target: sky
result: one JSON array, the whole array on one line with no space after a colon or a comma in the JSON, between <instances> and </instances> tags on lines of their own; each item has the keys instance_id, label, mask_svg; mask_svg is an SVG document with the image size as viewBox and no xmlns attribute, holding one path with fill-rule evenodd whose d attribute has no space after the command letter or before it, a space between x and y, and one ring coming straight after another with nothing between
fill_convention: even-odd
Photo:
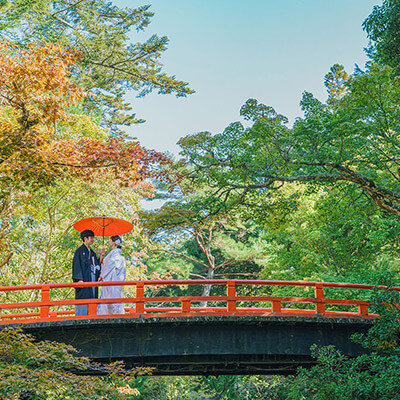
<instances>
[{"instance_id":1,"label":"sky","mask_svg":"<svg viewBox=\"0 0 400 400\"><path fill-rule=\"evenodd\" d=\"M235 121L242 121L238 112L247 99L254 98L289 118L289 124L302 115L299 105L303 91L308 91L324 102L327 96L324 84L324 76L335 63L343 64L348 73L352 73L356 64L363 68L367 59L364 50L368 43L366 34L362 29L362 23L372 10L373 6L383 4L378 0L156 0L142 3L124 0L114 0L115 5L133 7L145 4L152 4L150 10L155 13L151 23L143 32L131 32L132 42L144 41L153 34L169 37L168 49L161 58L164 72L186 82L196 93L184 98L177 98L173 95L159 95L155 92L138 99L133 91L127 97L137 117L145 119L146 123L125 128L128 135L138 138L142 146L160 151L168 151L178 156L179 148L176 144L181 137L201 131L208 131L214 134L222 132L227 125Z\"/></svg>"}]
</instances>

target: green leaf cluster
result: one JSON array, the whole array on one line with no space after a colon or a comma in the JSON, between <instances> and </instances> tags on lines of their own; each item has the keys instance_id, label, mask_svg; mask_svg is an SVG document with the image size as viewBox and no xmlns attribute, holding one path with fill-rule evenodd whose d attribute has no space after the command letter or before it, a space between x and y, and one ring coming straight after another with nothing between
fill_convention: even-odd
<instances>
[{"instance_id":1,"label":"green leaf cluster","mask_svg":"<svg viewBox=\"0 0 400 400\"><path fill-rule=\"evenodd\" d=\"M72 48L80 52L82 57L72 74L75 81L93 94L84 103L84 111L101 115L102 125L116 133L121 133L118 126L144 122L132 113L132 107L125 101L125 94L130 90L134 90L139 96L143 96L155 90L160 94L174 93L178 96L186 96L193 93L188 84L162 72L161 54L167 49L168 37L153 35L143 43L134 43L131 38L132 30L140 31L145 29L149 24L153 15L148 5L135 8L121 8L105 0L87 0L79 1L59 0L55 1L45 0L8 0L1 3L0 26L0 37L24 45L31 42L56 42L68 48Z\"/></svg>"},{"instance_id":2,"label":"green leaf cluster","mask_svg":"<svg viewBox=\"0 0 400 400\"><path fill-rule=\"evenodd\" d=\"M48 341L35 341L33 337L23 333L21 329L4 328L0 332L0 399L26 399L33 400L64 399L68 400L101 399L119 400L132 398L129 392L122 385L137 374L141 375L146 371L134 370L126 372L121 364L100 365L91 363L88 359L74 356L76 351L72 346ZM77 371L82 374L90 370L94 372L107 372L113 374L119 379L120 385L112 384L106 379L92 376L76 375Z\"/></svg>"}]
</instances>

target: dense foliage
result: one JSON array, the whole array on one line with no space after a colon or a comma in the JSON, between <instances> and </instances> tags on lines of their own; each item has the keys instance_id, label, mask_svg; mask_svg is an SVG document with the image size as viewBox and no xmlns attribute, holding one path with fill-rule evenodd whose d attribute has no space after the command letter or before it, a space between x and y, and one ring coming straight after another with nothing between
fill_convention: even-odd
<instances>
[{"instance_id":1,"label":"dense foliage","mask_svg":"<svg viewBox=\"0 0 400 400\"><path fill-rule=\"evenodd\" d=\"M200 132L180 139L182 160L174 162L164 155L141 147L137 141L125 138L120 126L138 121L123 98L127 90L135 90L140 97L153 90L184 96L192 92L186 83L164 74L159 60L167 45L167 38L154 36L144 43L134 43L129 39L132 28L145 29L152 17L149 6L122 9L102 0L9 0L0 2L0 273L2 284L9 285L70 281L71 254L80 241L72 228L74 221L92 214L110 214L133 221L134 231L124 238L124 253L128 260L128 279L215 278L314 280L400 285L400 140L399 20L400 0L384 0L365 21L364 27L370 39L371 63L349 75L338 63L332 66L324 78L329 100L322 102L306 91L300 103L304 114L290 127L285 116L251 98L239 110L246 123L234 122L221 133ZM366 335L353 338L372 352L352 360L330 347L313 347L316 366L289 377L137 377L138 370L121 373L121 365L97 366L72 355L73 349L59 344L38 342L16 330L0 330L0 398L51 399L55 398L223 399L393 399L399 393L399 300L390 292L377 291L373 300L378 313L383 316ZM102 379L71 375L71 369L87 370L107 367L113 375ZM155 196L167 201L159 210L141 211L140 199ZM194 287L172 290L171 294L193 294ZM216 293L220 288L206 286L203 294ZM16 293L0 300L21 301Z\"/></svg>"},{"instance_id":2,"label":"dense foliage","mask_svg":"<svg viewBox=\"0 0 400 400\"><path fill-rule=\"evenodd\" d=\"M168 176L157 166L169 164L169 160L165 155L142 148L139 143L122 138L110 137L108 133L99 127L92 118L75 112L72 106L89 94L70 80L69 71L80 57L79 53L51 43L31 44L24 48L3 41L0 48L0 67L2 88L0 92L0 198L2 202L0 209L0 266L8 263L11 259L13 250L10 246L9 238L10 228L13 224L12 218L16 210L26 197L35 197L39 188L55 193L54 186L58 188L64 184L82 186L82 182L94 186L98 182L108 183L110 189L129 187L132 193L151 195L152 185L147 182L149 178L168 179ZM106 189L103 195L111 191ZM35 220L35 216L30 215L31 219Z\"/></svg>"},{"instance_id":3,"label":"dense foliage","mask_svg":"<svg viewBox=\"0 0 400 400\"><path fill-rule=\"evenodd\" d=\"M243 203L252 192L261 193L266 200L269 194L286 182L315 182L321 184L334 184L338 182L347 182L348 186L360 188L381 208L393 214L400 214L400 196L398 167L400 142L396 133L400 120L398 105L400 98L399 78L392 76L393 69L372 63L366 71L358 70L346 84L347 90L331 105L320 102L310 93L304 93L301 103L305 118L298 118L292 128L287 127L287 119L272 108L259 103L253 99L247 101L241 109L241 115L252 124L247 128L239 122L232 123L222 133L215 135L205 132L191 135L181 139L182 154L194 168L192 173L196 180L203 180L214 188L216 199L224 202Z\"/></svg>"},{"instance_id":4,"label":"dense foliage","mask_svg":"<svg viewBox=\"0 0 400 400\"><path fill-rule=\"evenodd\" d=\"M167 48L169 38L153 35L143 43L131 43L131 30L144 30L150 22L153 15L148 5L135 8L120 8L104 0L79 1L59 0L55 1L45 0L7 0L0 2L0 36L6 39L24 46L32 42L54 42L70 49L74 49L80 52L81 58L72 71L74 81L95 95L85 99L83 106L84 112L91 112L100 117L102 126L109 128L113 133L122 133L117 126L130 124L144 121L131 114L132 107L123 99L127 90L135 90L141 97L154 90L162 94L174 93L178 96L185 96L193 92L186 83L178 80L173 76L168 76L162 72L161 55Z\"/></svg>"},{"instance_id":5,"label":"dense foliage","mask_svg":"<svg viewBox=\"0 0 400 400\"><path fill-rule=\"evenodd\" d=\"M383 0L382 5L374 7L371 13L363 23L363 27L367 34L370 40L370 44L367 50L368 54L376 61L379 63L388 65L395 69L396 75L399 75L400 60L399 56L400 40L398 33L400 30L400 2L397 0Z\"/></svg>"},{"instance_id":6,"label":"dense foliage","mask_svg":"<svg viewBox=\"0 0 400 400\"><path fill-rule=\"evenodd\" d=\"M139 393L127 384L127 380L132 377L150 373L149 369L136 369L127 371L122 363L115 363L107 365L92 364L89 359L74 356L75 350L70 346L53 342L35 342L33 337L25 334L19 329L2 329L0 333L0 399L23 399L27 400L56 399L126 399ZM110 380L87 376L76 375L77 372L84 373L84 372L99 373L107 372L115 376L114 383L110 384Z\"/></svg>"},{"instance_id":7,"label":"dense foliage","mask_svg":"<svg viewBox=\"0 0 400 400\"><path fill-rule=\"evenodd\" d=\"M158 211L146 213L148 231L160 243L167 243L169 253L185 259L185 272L199 272L196 241L189 235L174 241L179 232L187 231L194 236L197 229L230 225L243 228L246 243L258 267L250 271L265 279L312 280L399 284L399 230L400 198L399 117L398 108L400 91L396 48L399 35L399 0L385 1L381 7L376 6L364 25L371 41L369 53L373 58L362 71L359 67L351 76L339 65L334 65L324 78L329 97L325 104L306 91L300 103L305 114L289 128L286 117L251 98L241 107L241 115L248 123L234 122L221 133L200 132L180 139L183 159L176 166L196 190L183 190ZM350 359L331 347L312 347L317 366L309 370L302 370L295 376L283 378L220 377L216 378L142 378L147 385L141 392L142 398L212 398L303 399L390 399L399 397L399 324L398 299L389 294L376 293L375 308L383 316L366 337L353 338L370 349L372 354ZM217 254L221 251L220 242L209 236L210 254ZM158 260L153 256L148 263L155 269L169 263L167 259ZM223 242L228 257L238 253L237 246ZM258 249L249 247L254 231L261 244ZM242 272L247 272L246 263L238 268ZM239 270L226 270L227 275Z\"/></svg>"},{"instance_id":8,"label":"dense foliage","mask_svg":"<svg viewBox=\"0 0 400 400\"><path fill-rule=\"evenodd\" d=\"M118 135L118 125L132 123L134 118L123 114L128 108L122 100L125 89L137 90L142 95L157 87L161 93L175 92L179 95L190 93L185 84L163 74L158 59L168 40L154 37L142 45L130 43L127 34L131 26L145 27L152 14L144 7L137 10L121 10L104 2L80 1L76 3L14 1L1 3L0 82L0 273L2 285L71 281L71 255L81 240L71 226L80 218L95 214L112 214L134 222L135 230L125 240L125 253L129 264L128 279L142 278L146 270L133 243L140 234L137 218L140 199L153 196L154 186L150 179L169 182L172 175L162 168L171 162L164 154L142 148L137 141ZM83 371L97 367L86 360L78 359L71 354L72 349L57 344L37 343L20 333L1 331L1 395L5 398L122 398L136 393L127 386L123 388L123 378L79 378L69 372L72 367ZM106 58L119 65L120 71L102 66L96 71L93 57L104 56L106 49L111 51ZM29 298L19 298L17 293L7 295L0 293L1 301L32 300L36 294L31 293ZM72 292L60 291L55 297L72 296ZM118 372L119 364L108 367L111 373ZM66 30L51 21L62 21ZM136 70L140 77L133 77L132 70Z\"/></svg>"}]
</instances>

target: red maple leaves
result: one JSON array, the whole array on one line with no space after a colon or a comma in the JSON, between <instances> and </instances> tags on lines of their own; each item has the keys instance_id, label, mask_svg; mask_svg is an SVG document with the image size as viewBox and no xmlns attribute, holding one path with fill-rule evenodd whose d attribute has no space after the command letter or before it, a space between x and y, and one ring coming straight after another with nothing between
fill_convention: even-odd
<instances>
[{"instance_id":1,"label":"red maple leaves","mask_svg":"<svg viewBox=\"0 0 400 400\"><path fill-rule=\"evenodd\" d=\"M159 166L169 164L170 160L164 154L143 149L138 142L132 142L125 139L112 137L104 138L72 136L71 138L58 138L56 127L68 121L70 107L90 94L69 80L69 70L80 57L78 53L53 43L30 44L25 49L0 41L0 180L7 181L13 185L28 183L45 184L66 176L91 180L102 179L115 179L123 186L135 186L141 184L148 178L169 179L169 174Z\"/></svg>"}]
</instances>

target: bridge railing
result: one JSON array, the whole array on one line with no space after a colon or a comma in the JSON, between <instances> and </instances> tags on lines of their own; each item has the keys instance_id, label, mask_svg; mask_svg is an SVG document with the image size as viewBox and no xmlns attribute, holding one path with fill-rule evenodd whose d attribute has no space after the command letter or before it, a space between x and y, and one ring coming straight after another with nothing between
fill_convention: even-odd
<instances>
[{"instance_id":1,"label":"bridge railing","mask_svg":"<svg viewBox=\"0 0 400 400\"><path fill-rule=\"evenodd\" d=\"M34 301L22 301L10 303L0 303L0 324L23 323L72 319L174 317L207 316L297 316L343 318L375 318L379 316L369 311L370 302L366 300L343 298L330 298L325 295L326 289L333 288L337 292L344 291L347 298L349 290L367 293L376 288L388 289L382 286L354 284L296 281L239 280L170 280L166 281L137 281L78 283L67 283L0 287L0 299L10 296L10 292L20 292L27 295L34 292L39 299ZM129 287L134 294L118 299L89 299L79 300L71 298L63 299L51 299L58 289L71 289L95 286L120 286ZM145 295L145 288L160 288L189 285L216 285L225 287L225 295L211 296L167 296ZM311 289L313 293L312 297L264 295L268 288L275 286L290 288L303 287ZM124 303L125 314L97 315L97 304L113 304ZM236 288L244 286L253 290L262 287L260 295L241 295ZM76 316L74 306L88 304L88 316ZM389 288L400 293L400 287ZM331 310L336 306L338 310Z\"/></svg>"}]
</instances>

